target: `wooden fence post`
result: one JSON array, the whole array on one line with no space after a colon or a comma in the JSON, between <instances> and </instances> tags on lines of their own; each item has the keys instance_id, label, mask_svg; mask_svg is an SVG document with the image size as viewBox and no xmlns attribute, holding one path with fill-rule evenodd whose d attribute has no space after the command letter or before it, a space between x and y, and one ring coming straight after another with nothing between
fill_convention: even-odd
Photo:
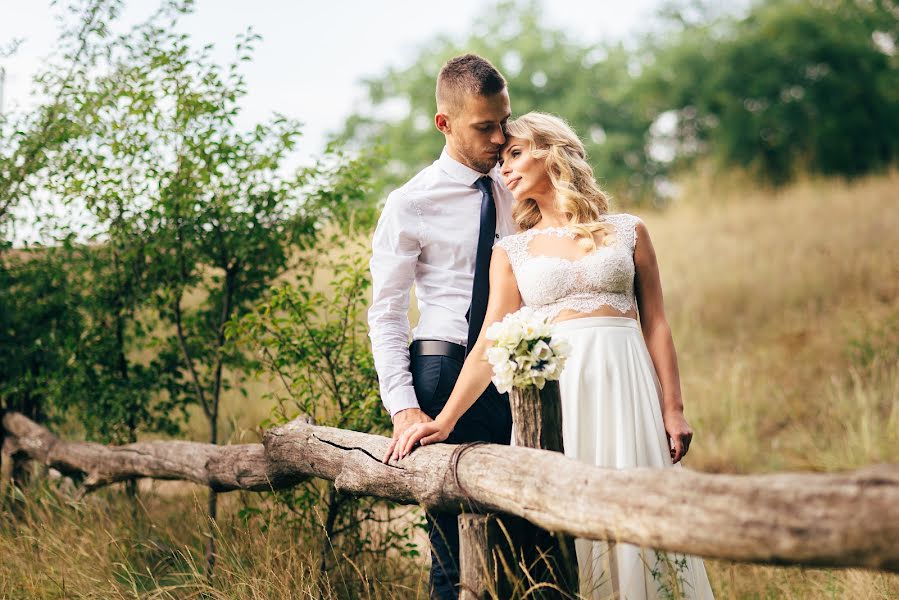
<instances>
[{"instance_id":1,"label":"wooden fence post","mask_svg":"<svg viewBox=\"0 0 899 600\"><path fill-rule=\"evenodd\" d=\"M494 550L499 542L498 529L495 515L464 513L458 517L460 552L460 600L488 600L491 596L491 592L496 593L500 582L500 575Z\"/></svg>"},{"instance_id":2,"label":"wooden fence post","mask_svg":"<svg viewBox=\"0 0 899 600\"><path fill-rule=\"evenodd\" d=\"M459 518L460 540L460 598L464 600L481 600L490 597L490 590L499 598L507 597L512 589L526 594L530 598L570 598L575 596L578 590L577 564L573 537L549 532L523 519L503 515L499 520L496 515L461 514ZM518 446L563 452L561 399L557 381L547 382L543 390L532 387L521 389L514 388L509 394L513 420L513 443Z\"/></svg>"}]
</instances>

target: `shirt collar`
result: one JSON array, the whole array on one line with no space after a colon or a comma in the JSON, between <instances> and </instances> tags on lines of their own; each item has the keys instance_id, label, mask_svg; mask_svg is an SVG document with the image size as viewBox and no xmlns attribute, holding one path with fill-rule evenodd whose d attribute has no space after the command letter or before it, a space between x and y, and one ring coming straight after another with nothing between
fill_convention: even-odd
<instances>
[{"instance_id":1,"label":"shirt collar","mask_svg":"<svg viewBox=\"0 0 899 600\"><path fill-rule=\"evenodd\" d=\"M486 175L495 180L496 169L491 169L491 173L483 174L457 161L450 156L445 146L440 156L438 163L442 170L454 181L467 186L472 187L478 179Z\"/></svg>"}]
</instances>

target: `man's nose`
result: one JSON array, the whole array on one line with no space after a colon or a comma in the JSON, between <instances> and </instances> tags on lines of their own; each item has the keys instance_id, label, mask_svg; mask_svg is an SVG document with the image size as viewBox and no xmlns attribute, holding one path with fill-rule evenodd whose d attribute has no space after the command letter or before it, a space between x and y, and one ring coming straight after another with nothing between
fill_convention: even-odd
<instances>
[{"instance_id":1,"label":"man's nose","mask_svg":"<svg viewBox=\"0 0 899 600\"><path fill-rule=\"evenodd\" d=\"M491 137L491 142L497 145L501 145L505 144L506 138L502 129L503 128L498 128L495 132Z\"/></svg>"}]
</instances>

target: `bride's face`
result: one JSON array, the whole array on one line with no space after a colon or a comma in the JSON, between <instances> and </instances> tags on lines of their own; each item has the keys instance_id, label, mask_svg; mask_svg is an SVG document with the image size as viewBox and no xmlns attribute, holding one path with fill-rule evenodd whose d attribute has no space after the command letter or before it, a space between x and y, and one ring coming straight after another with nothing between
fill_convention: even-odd
<instances>
[{"instance_id":1,"label":"bride's face","mask_svg":"<svg viewBox=\"0 0 899 600\"><path fill-rule=\"evenodd\" d=\"M502 149L500 155L501 172L506 186L512 193L517 202L530 198L537 199L551 196L553 192L552 184L545 166L545 160L534 158L531 152L530 141L521 138L508 137L506 144Z\"/></svg>"}]
</instances>

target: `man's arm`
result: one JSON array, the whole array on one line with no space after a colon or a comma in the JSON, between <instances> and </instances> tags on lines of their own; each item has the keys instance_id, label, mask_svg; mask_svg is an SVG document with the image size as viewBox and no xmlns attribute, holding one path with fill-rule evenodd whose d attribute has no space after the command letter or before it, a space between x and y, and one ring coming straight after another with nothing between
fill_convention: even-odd
<instances>
[{"instance_id":1,"label":"man's arm","mask_svg":"<svg viewBox=\"0 0 899 600\"><path fill-rule=\"evenodd\" d=\"M410 326L408 318L409 298L421 249L420 242L420 217L408 198L395 191L389 196L378 222L372 243L372 257L370 263L373 288L372 304L368 316L372 349L379 380L382 401L394 421L394 440L411 424L432 420L420 410L411 377L409 348Z\"/></svg>"}]
</instances>

